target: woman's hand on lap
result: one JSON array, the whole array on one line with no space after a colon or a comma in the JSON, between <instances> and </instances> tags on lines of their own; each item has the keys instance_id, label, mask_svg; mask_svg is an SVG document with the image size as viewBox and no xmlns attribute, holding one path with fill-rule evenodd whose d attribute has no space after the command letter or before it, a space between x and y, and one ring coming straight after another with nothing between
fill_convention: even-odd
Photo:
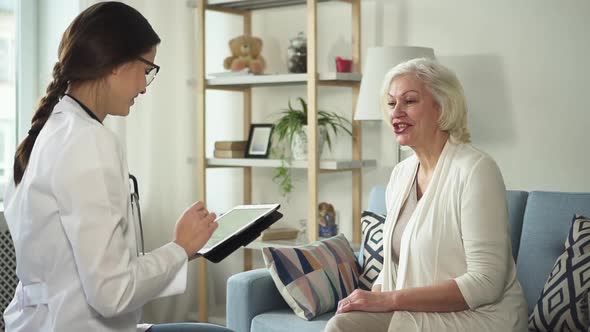
<instances>
[{"instance_id":1,"label":"woman's hand on lap","mask_svg":"<svg viewBox=\"0 0 590 332\"><path fill-rule=\"evenodd\" d=\"M339 301L336 313L338 314L353 311L378 312L389 312L394 311L394 292L368 291L357 289L347 297Z\"/></svg>"}]
</instances>

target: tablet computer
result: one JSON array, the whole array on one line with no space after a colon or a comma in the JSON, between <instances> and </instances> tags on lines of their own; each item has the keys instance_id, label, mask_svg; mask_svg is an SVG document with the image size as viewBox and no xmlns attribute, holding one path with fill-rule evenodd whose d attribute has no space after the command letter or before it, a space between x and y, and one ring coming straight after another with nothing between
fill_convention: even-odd
<instances>
[{"instance_id":1,"label":"tablet computer","mask_svg":"<svg viewBox=\"0 0 590 332\"><path fill-rule=\"evenodd\" d=\"M243 205L237 206L220 216L214 221L218 223L218 227L209 240L202 249L197 252L197 254L215 262L219 261L241 246L245 246L259 236L261 232L267 228L283 216L277 211L281 204L262 204L260 205Z\"/></svg>"}]
</instances>

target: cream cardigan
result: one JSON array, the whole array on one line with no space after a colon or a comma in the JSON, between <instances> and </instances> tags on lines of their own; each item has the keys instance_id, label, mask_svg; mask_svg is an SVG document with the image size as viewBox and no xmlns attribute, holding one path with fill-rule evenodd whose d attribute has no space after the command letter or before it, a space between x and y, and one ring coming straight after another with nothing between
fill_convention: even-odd
<instances>
[{"instance_id":1,"label":"cream cardigan","mask_svg":"<svg viewBox=\"0 0 590 332\"><path fill-rule=\"evenodd\" d=\"M428 286L452 279L456 282L470 309L459 316L464 320L475 319L472 323L464 321L463 328L475 328L493 331L521 331L527 328L527 306L519 283L516 278L515 265L511 254L505 188L501 173L492 158L468 144L455 144L448 141L443 149L429 184L402 234L399 268L392 262L392 233L401 208L410 190L418 168L419 162L415 155L395 166L386 190L387 217L384 232L384 265L376 284L382 284L382 291ZM457 318L447 314L457 329ZM440 316L436 321L440 323Z\"/></svg>"}]
</instances>

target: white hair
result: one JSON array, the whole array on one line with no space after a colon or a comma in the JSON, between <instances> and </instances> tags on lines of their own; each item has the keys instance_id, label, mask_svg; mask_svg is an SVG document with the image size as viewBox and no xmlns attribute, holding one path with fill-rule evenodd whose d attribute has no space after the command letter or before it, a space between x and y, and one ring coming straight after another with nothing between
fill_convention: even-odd
<instances>
[{"instance_id":1,"label":"white hair","mask_svg":"<svg viewBox=\"0 0 590 332\"><path fill-rule=\"evenodd\" d=\"M399 77L408 74L413 74L424 83L429 92L432 94L441 111L438 123L439 128L443 131L448 132L452 141L459 143L469 143L471 135L467 127L467 108L464 94L462 86L457 77L453 72L435 60L427 58L417 58L399 64L390 70L385 76L381 91L381 107L385 114L387 114L388 93L392 82Z\"/></svg>"}]
</instances>

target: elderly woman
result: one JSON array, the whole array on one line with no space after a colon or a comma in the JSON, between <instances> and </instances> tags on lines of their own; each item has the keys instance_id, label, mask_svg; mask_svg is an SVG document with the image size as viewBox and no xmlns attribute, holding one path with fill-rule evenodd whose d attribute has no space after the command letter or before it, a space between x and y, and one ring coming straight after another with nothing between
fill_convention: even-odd
<instances>
[{"instance_id":1,"label":"elderly woman","mask_svg":"<svg viewBox=\"0 0 590 332\"><path fill-rule=\"evenodd\" d=\"M387 118L399 144L411 148L416 154L398 164L393 171L386 192L387 216L384 233L384 267L371 292L358 290L339 302L337 313L328 323L325 331L480 331L525 331L527 326L527 305L516 276L508 230L508 221L504 182L498 167L492 158L469 144L470 135L466 125L466 105L461 84L452 72L434 60L414 59L396 66L386 76L382 91L383 104L387 106Z\"/></svg>"}]
</instances>

